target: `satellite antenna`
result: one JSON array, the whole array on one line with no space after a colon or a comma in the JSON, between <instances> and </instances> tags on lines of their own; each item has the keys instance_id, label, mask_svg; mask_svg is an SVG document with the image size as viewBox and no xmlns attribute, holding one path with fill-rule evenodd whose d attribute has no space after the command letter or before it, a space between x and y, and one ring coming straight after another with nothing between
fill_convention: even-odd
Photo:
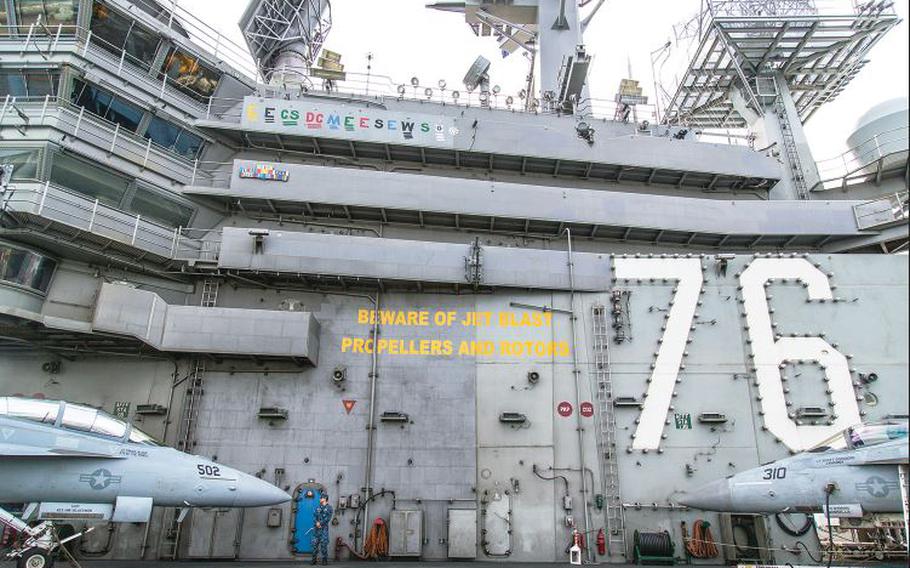
<instances>
[{"instance_id":1,"label":"satellite antenna","mask_svg":"<svg viewBox=\"0 0 910 568\"><path fill-rule=\"evenodd\" d=\"M309 82L308 75L330 31L332 23L330 0L251 0L239 23L245 40L264 80L274 85L301 84Z\"/></svg>"},{"instance_id":2,"label":"satellite antenna","mask_svg":"<svg viewBox=\"0 0 910 568\"><path fill-rule=\"evenodd\" d=\"M463 82L468 91L472 92L479 86L481 91L480 99L483 107L489 106L489 85L490 79L488 74L491 64L489 60L482 56L478 56L468 70L464 77Z\"/></svg>"}]
</instances>

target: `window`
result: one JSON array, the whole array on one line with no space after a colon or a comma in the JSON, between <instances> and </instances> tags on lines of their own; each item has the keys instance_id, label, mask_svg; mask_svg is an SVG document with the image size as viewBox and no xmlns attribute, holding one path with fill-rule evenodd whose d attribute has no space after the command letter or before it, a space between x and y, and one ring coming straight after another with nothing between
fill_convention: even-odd
<instances>
[{"instance_id":1,"label":"window","mask_svg":"<svg viewBox=\"0 0 910 568\"><path fill-rule=\"evenodd\" d=\"M65 428L87 432L91 430L98 413L96 409L74 405L67 404L64 409L62 424Z\"/></svg>"},{"instance_id":2,"label":"window","mask_svg":"<svg viewBox=\"0 0 910 568\"><path fill-rule=\"evenodd\" d=\"M20 180L27 179L34 180L38 178L38 168L41 158L41 149L0 148L0 165L13 165L12 180Z\"/></svg>"},{"instance_id":3,"label":"window","mask_svg":"<svg viewBox=\"0 0 910 568\"><path fill-rule=\"evenodd\" d=\"M79 0L13 0L19 32L27 33L32 24L37 23L39 19L50 29L60 24L67 25L75 25ZM42 29L39 25L33 29L33 33L42 33Z\"/></svg>"},{"instance_id":4,"label":"window","mask_svg":"<svg viewBox=\"0 0 910 568\"><path fill-rule=\"evenodd\" d=\"M143 117L143 111L137 106L130 104L106 91L88 83L74 79L71 99L73 103L84 108L90 112L117 124L132 132L136 132Z\"/></svg>"},{"instance_id":5,"label":"window","mask_svg":"<svg viewBox=\"0 0 910 568\"><path fill-rule=\"evenodd\" d=\"M56 96L59 73L50 71L35 70L31 71L0 72L0 98L4 98L7 94L18 99L29 98L43 98L47 95Z\"/></svg>"},{"instance_id":6,"label":"window","mask_svg":"<svg viewBox=\"0 0 910 568\"><path fill-rule=\"evenodd\" d=\"M107 205L115 207L119 206L130 184L130 179L115 173L94 163L77 158L71 155L55 152L53 156L50 179L52 183L71 189Z\"/></svg>"},{"instance_id":7,"label":"window","mask_svg":"<svg viewBox=\"0 0 910 568\"><path fill-rule=\"evenodd\" d=\"M159 117L152 117L147 128L144 136L160 146L174 151L185 157L192 159L196 158L203 142L202 138L187 131Z\"/></svg>"},{"instance_id":8,"label":"window","mask_svg":"<svg viewBox=\"0 0 910 568\"><path fill-rule=\"evenodd\" d=\"M119 58L124 50L127 54L127 61L146 70L150 69L150 65L154 58L157 51L159 41L156 35L142 27L134 20L111 9L101 2L95 1L93 5L91 26L92 38L99 46L113 53Z\"/></svg>"},{"instance_id":9,"label":"window","mask_svg":"<svg viewBox=\"0 0 910 568\"><path fill-rule=\"evenodd\" d=\"M188 226L194 212L193 208L157 193L137 186L136 192L132 199L129 209L132 212L140 215L144 218L150 218L172 227L183 227Z\"/></svg>"},{"instance_id":10,"label":"window","mask_svg":"<svg viewBox=\"0 0 910 568\"><path fill-rule=\"evenodd\" d=\"M152 446L159 446L160 444L154 440L151 436L133 427L130 433L129 438L129 442L143 445Z\"/></svg>"},{"instance_id":11,"label":"window","mask_svg":"<svg viewBox=\"0 0 910 568\"><path fill-rule=\"evenodd\" d=\"M5 402L0 402L0 414L5 414L11 417L24 419L43 423L54 424L58 415L60 403L56 401L29 399L14 397L5 397ZM7 410L3 413L4 408Z\"/></svg>"},{"instance_id":12,"label":"window","mask_svg":"<svg viewBox=\"0 0 910 568\"><path fill-rule=\"evenodd\" d=\"M213 94L220 78L220 74L214 70L202 64L198 58L171 47L162 68L162 72L168 76L170 84L199 101L207 102L209 97Z\"/></svg>"},{"instance_id":13,"label":"window","mask_svg":"<svg viewBox=\"0 0 910 568\"><path fill-rule=\"evenodd\" d=\"M126 433L127 427L125 423L115 418L104 413L99 412L92 426L91 431L93 433L118 439L123 438Z\"/></svg>"},{"instance_id":14,"label":"window","mask_svg":"<svg viewBox=\"0 0 910 568\"><path fill-rule=\"evenodd\" d=\"M0 243L0 281L7 282L28 288L42 293L46 293L56 267L56 261L34 252Z\"/></svg>"},{"instance_id":15,"label":"window","mask_svg":"<svg viewBox=\"0 0 910 568\"><path fill-rule=\"evenodd\" d=\"M9 18L6 4L4 0L0 0L0 36L4 36L9 35L9 30L7 26L9 25Z\"/></svg>"}]
</instances>

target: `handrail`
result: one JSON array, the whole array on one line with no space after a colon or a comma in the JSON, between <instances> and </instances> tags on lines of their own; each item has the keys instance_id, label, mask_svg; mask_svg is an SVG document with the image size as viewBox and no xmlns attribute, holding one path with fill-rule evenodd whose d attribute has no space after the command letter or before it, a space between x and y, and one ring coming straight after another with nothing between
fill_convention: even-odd
<instances>
[{"instance_id":1,"label":"handrail","mask_svg":"<svg viewBox=\"0 0 910 568\"><path fill-rule=\"evenodd\" d=\"M6 99L0 99L0 125L7 125L19 128L46 124L46 120L56 113L56 128L74 137L88 140L98 147L111 153L115 153L145 168L153 168L158 172L173 178L175 171L182 167L186 174L180 177L188 183L194 183L197 177L208 178L209 174L199 168L199 158L190 159L155 143L149 138L121 129L118 124L89 112L63 98L47 96L43 97L16 98L7 96ZM102 131L103 136L83 126L89 124ZM7 122L7 116L13 117L15 121ZM13 108L17 110L16 114L11 114ZM18 124L15 119L23 122Z\"/></svg>"},{"instance_id":2,"label":"handrail","mask_svg":"<svg viewBox=\"0 0 910 568\"><path fill-rule=\"evenodd\" d=\"M908 201L910 197L910 192L904 191L883 196L877 199L854 205L854 213L858 228L862 230L874 228L895 223L906 222L910 217L910 205Z\"/></svg>"},{"instance_id":3,"label":"handrail","mask_svg":"<svg viewBox=\"0 0 910 568\"><path fill-rule=\"evenodd\" d=\"M60 222L80 230L87 231L152 253L165 258L171 258L169 253L173 246L175 230L159 223L109 205L48 181L43 183L14 182L9 185L3 199L3 209L17 204L25 206L24 212Z\"/></svg>"},{"instance_id":4,"label":"handrail","mask_svg":"<svg viewBox=\"0 0 910 568\"><path fill-rule=\"evenodd\" d=\"M820 184L827 189L835 186L828 182L842 182L845 178L859 174L871 174L875 171L862 172L866 168L870 168L888 157L901 152L906 152L910 146L910 128L905 125L875 134L838 155L816 162L821 178Z\"/></svg>"}]
</instances>

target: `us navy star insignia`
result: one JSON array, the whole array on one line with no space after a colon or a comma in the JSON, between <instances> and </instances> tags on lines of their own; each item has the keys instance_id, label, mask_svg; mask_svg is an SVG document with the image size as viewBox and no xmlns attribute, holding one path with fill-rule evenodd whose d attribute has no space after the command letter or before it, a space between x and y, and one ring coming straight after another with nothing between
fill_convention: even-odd
<instances>
[{"instance_id":1,"label":"us navy star insignia","mask_svg":"<svg viewBox=\"0 0 910 568\"><path fill-rule=\"evenodd\" d=\"M108 469L100 468L89 474L81 474L78 481L88 483L92 490L102 490L107 488L112 484L119 484L122 480L122 476L113 475Z\"/></svg>"}]
</instances>

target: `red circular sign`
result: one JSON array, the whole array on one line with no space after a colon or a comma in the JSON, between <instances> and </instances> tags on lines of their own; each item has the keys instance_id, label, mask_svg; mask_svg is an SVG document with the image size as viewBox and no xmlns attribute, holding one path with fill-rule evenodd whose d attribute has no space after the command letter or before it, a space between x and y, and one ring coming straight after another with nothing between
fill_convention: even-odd
<instances>
[{"instance_id":1,"label":"red circular sign","mask_svg":"<svg viewBox=\"0 0 910 568\"><path fill-rule=\"evenodd\" d=\"M594 405L590 402L581 402L579 409L581 416L586 417L592 417L594 414Z\"/></svg>"},{"instance_id":2,"label":"red circular sign","mask_svg":"<svg viewBox=\"0 0 910 568\"><path fill-rule=\"evenodd\" d=\"M565 417L571 416L573 412L573 407L571 403L567 401L561 401L557 406L557 411L560 416Z\"/></svg>"}]
</instances>

